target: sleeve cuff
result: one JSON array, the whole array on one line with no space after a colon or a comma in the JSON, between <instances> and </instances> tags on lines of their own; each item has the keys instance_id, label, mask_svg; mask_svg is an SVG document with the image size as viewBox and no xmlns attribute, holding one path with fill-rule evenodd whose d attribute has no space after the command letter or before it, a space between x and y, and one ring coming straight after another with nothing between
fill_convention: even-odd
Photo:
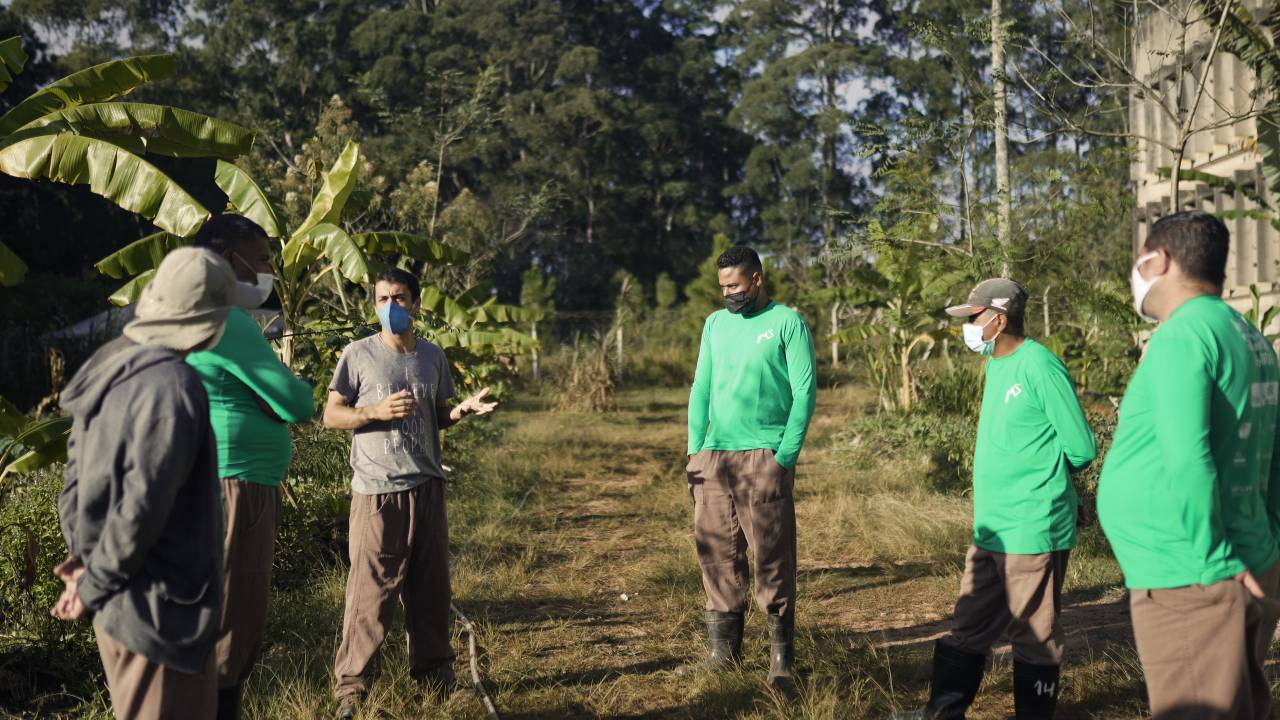
<instances>
[{"instance_id":1,"label":"sleeve cuff","mask_svg":"<svg viewBox=\"0 0 1280 720\"><path fill-rule=\"evenodd\" d=\"M84 605L91 611L96 613L103 607L108 599L114 594L95 580L87 568L77 583L77 593Z\"/></svg>"},{"instance_id":2,"label":"sleeve cuff","mask_svg":"<svg viewBox=\"0 0 1280 720\"><path fill-rule=\"evenodd\" d=\"M798 459L798 455L775 453L774 460L781 466L789 470L795 467Z\"/></svg>"}]
</instances>

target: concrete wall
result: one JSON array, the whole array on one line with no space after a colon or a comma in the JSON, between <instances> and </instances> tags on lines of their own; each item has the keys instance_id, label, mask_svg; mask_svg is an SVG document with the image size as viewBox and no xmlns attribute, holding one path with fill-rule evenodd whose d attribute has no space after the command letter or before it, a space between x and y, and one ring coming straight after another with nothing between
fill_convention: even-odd
<instances>
[{"instance_id":1,"label":"concrete wall","mask_svg":"<svg viewBox=\"0 0 1280 720\"><path fill-rule=\"evenodd\" d=\"M1224 125L1191 136L1182 167L1230 178L1240 185L1251 187L1270 203L1256 150L1257 128L1253 118L1231 122L1231 117L1246 114L1263 102L1252 97L1255 81L1253 73L1233 56L1220 52L1215 58L1207 78L1205 95L1199 103L1193 127ZM1191 68L1183 73L1184 97L1193 97L1212 39L1209 23L1201 19L1185 29L1163 12L1151 10L1141 22L1136 34L1131 61L1136 75L1172 99L1177 80L1176 59L1185 43ZM1239 218L1225 220L1232 234L1232 246L1227 268L1226 297L1242 311L1250 306L1249 286L1256 283L1264 294L1264 306L1280 301L1280 234L1264 219ZM1156 173L1159 167L1172 167L1174 153L1146 139L1138 139L1131 170L1137 201L1133 238L1135 249L1144 243L1151 223L1169 212L1170 181ZM1227 193L1204 184L1184 181L1180 183L1179 209L1216 212L1256 209L1256 205L1241 192ZM1161 110L1156 100L1135 94L1130 97L1130 123L1135 135L1162 139L1173 144L1177 131L1176 120ZM1256 15L1267 4L1266 0L1242 0ZM1171 11L1186 0L1173 0Z\"/></svg>"}]
</instances>

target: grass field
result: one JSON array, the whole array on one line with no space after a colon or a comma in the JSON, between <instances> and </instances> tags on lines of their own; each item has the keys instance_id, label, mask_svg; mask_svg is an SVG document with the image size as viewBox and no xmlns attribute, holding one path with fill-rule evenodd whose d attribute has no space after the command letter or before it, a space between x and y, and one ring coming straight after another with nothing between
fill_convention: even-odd
<instances>
[{"instance_id":1,"label":"grass field","mask_svg":"<svg viewBox=\"0 0 1280 720\"><path fill-rule=\"evenodd\" d=\"M971 507L966 497L927 490L928 456L868 457L847 427L871 405L857 387L823 391L795 483L800 547L797 658L804 677L793 700L773 694L764 684L767 646L763 617L749 614L743 669L725 675L682 679L672 669L702 653L702 595L691 535L691 501L684 479L684 390L628 391L620 394L617 411L601 414L558 414L537 398L514 402L497 415L502 441L483 454L484 494L457 488L450 507L455 567L455 602L477 625L483 678L503 718L629 717L875 718L924 703L933 640L946 631L968 538ZM1089 528L1072 558L1065 593L1069 647L1059 717L1140 718L1145 708L1118 569L1095 528ZM274 597L268 648L246 691L248 718L326 718L332 711L330 671L340 627L344 569L334 562ZM407 676L401 633L384 648L383 674L361 717L485 717L484 708L470 692L460 692L441 705L418 698ZM1011 716L1011 664L1006 645L998 649L971 718ZM108 717L100 694L84 698L75 717ZM466 644L458 637L459 675L465 675Z\"/></svg>"}]
</instances>

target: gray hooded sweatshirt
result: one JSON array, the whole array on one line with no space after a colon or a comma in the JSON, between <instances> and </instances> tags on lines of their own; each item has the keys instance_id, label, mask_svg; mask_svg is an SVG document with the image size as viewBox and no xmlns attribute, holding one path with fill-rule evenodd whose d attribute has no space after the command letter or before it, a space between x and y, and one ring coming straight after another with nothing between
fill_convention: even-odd
<instances>
[{"instance_id":1,"label":"gray hooded sweatshirt","mask_svg":"<svg viewBox=\"0 0 1280 720\"><path fill-rule=\"evenodd\" d=\"M210 426L207 396L195 371L178 354L160 347L136 344L122 336L99 349L73 378L62 395L60 404L74 416L59 510L63 534L72 555L80 558L86 568L78 584L78 596L94 615L93 624L132 651L166 667L185 673L201 673L210 659L218 628L222 585L222 513L214 437Z\"/></svg>"}]
</instances>

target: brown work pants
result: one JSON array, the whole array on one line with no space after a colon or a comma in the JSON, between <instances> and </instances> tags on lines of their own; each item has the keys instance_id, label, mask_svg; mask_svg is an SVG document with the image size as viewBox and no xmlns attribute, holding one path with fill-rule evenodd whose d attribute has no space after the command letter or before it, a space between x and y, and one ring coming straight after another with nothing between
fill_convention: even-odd
<instances>
[{"instance_id":1,"label":"brown work pants","mask_svg":"<svg viewBox=\"0 0 1280 720\"><path fill-rule=\"evenodd\" d=\"M94 630L109 689L114 714L117 720L213 720L216 712L216 672L212 661L208 662L204 673L190 674L168 668L130 650L95 625Z\"/></svg>"},{"instance_id":2,"label":"brown work pants","mask_svg":"<svg viewBox=\"0 0 1280 720\"><path fill-rule=\"evenodd\" d=\"M1265 669L1269 657L1277 626L1280 621L1280 561L1277 561L1257 578L1268 600L1259 604L1258 622L1251 629L1257 662Z\"/></svg>"},{"instance_id":3,"label":"brown work pants","mask_svg":"<svg viewBox=\"0 0 1280 720\"><path fill-rule=\"evenodd\" d=\"M1152 715L1157 720L1219 720L1270 717L1270 695L1255 651L1260 608L1241 583L1231 578L1207 585L1194 585L1170 589L1130 591L1130 606L1136 644L1144 674Z\"/></svg>"},{"instance_id":4,"label":"brown work pants","mask_svg":"<svg viewBox=\"0 0 1280 720\"><path fill-rule=\"evenodd\" d=\"M449 618L451 594L444 480L433 478L411 490L375 495L352 494L349 547L351 566L347 582L342 637L335 664L336 697L366 694L377 672L378 651L388 632L397 602L404 607L411 678L452 681L452 653Z\"/></svg>"},{"instance_id":5,"label":"brown work pants","mask_svg":"<svg viewBox=\"0 0 1280 720\"><path fill-rule=\"evenodd\" d=\"M687 473L694 502L694 534L707 602L706 609L722 612L744 612L747 606L748 547L752 553L756 600L765 613L788 616L794 613L796 588L796 528L792 490L795 471L778 465L770 449L744 451L703 450L690 458Z\"/></svg>"},{"instance_id":6,"label":"brown work pants","mask_svg":"<svg viewBox=\"0 0 1280 720\"><path fill-rule=\"evenodd\" d=\"M976 654L987 654L1007 627L1015 659L1030 664L1045 666L1061 665L1064 653L1064 636L1059 619L1061 608L1061 595L1069 554L1068 550L1037 554L1012 554L998 553L971 546L967 553L960 593L956 604L952 631L943 641L961 650Z\"/></svg>"},{"instance_id":7,"label":"brown work pants","mask_svg":"<svg viewBox=\"0 0 1280 720\"><path fill-rule=\"evenodd\" d=\"M222 479L225 526L224 591L219 636L215 652L219 689L233 687L244 682L252 670L262 644L266 623L274 551L281 513L281 500L279 487L246 482L235 479Z\"/></svg>"}]
</instances>

